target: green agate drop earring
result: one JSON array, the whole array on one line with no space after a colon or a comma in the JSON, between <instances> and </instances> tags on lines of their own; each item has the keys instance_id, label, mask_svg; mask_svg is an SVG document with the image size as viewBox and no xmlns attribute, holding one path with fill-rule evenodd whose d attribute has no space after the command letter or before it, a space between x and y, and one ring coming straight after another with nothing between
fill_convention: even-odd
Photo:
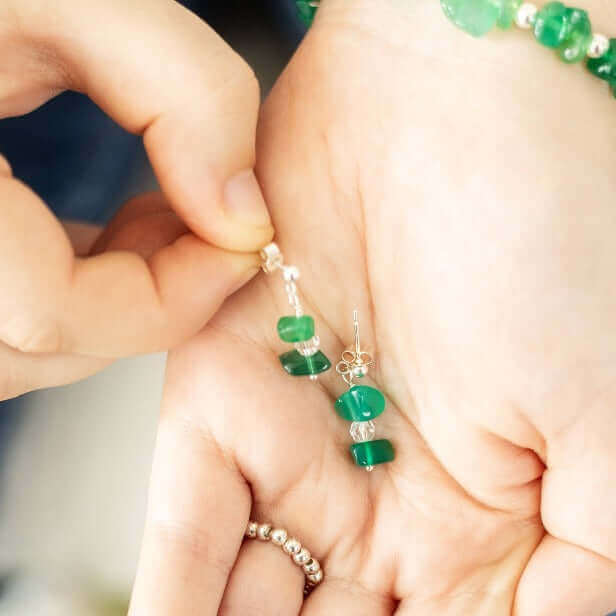
<instances>
[{"instance_id":1,"label":"green agate drop earring","mask_svg":"<svg viewBox=\"0 0 616 616\"><path fill-rule=\"evenodd\" d=\"M358 312L356 309L353 313L354 331L354 349L344 351L336 369L350 389L340 396L335 403L334 407L340 417L351 422L350 431L351 436L355 442L349 448L356 464L363 467L368 471L372 471L376 465L393 461L395 454L391 441L384 439L374 440L376 429L374 421L385 409L386 404L384 396L378 389L368 386L354 384L355 379L361 379L368 373L368 369L376 363L370 354L362 350L360 342Z\"/></svg>"},{"instance_id":2,"label":"green agate drop earring","mask_svg":"<svg viewBox=\"0 0 616 616\"><path fill-rule=\"evenodd\" d=\"M319 337L315 335L314 318L304 314L299 297L296 283L299 278L299 271L296 266L285 265L282 253L277 245L273 242L261 249L262 269L269 274L281 270L289 303L295 314L280 318L277 325L278 335L284 342L293 343L296 349L279 355L280 362L287 373L293 376L308 376L312 380L317 380L318 374L328 370L331 366L330 360L319 350L320 342Z\"/></svg>"},{"instance_id":3,"label":"green agate drop earring","mask_svg":"<svg viewBox=\"0 0 616 616\"><path fill-rule=\"evenodd\" d=\"M339 416L351 422L350 433L354 441L350 448L355 463L369 471L373 470L376 465L392 461L396 455L391 443L388 439L373 440L376 432L374 421L385 409L385 398L378 389L353 382L364 377L375 363L371 355L360 348L358 310L353 312L354 328L354 350L345 350L336 369L350 389L337 399L334 406ZM315 333L314 319L303 312L296 283L299 278L299 271L296 266L286 265L279 247L273 242L261 249L262 268L265 273L270 274L281 270L289 303L295 314L280 317L277 326L278 336L285 342L294 344L295 349L279 356L282 366L287 373L293 376L308 376L312 380L317 380L318 375L331 367L331 361L319 350L320 342Z\"/></svg>"}]
</instances>

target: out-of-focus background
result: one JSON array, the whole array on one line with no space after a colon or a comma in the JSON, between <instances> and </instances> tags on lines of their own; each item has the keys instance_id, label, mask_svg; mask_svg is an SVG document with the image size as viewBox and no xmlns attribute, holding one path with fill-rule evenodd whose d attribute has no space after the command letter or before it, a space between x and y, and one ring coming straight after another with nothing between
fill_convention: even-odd
<instances>
[{"instance_id":1,"label":"out-of-focus background","mask_svg":"<svg viewBox=\"0 0 616 616\"><path fill-rule=\"evenodd\" d=\"M126 613L142 532L148 479L164 373L163 354L120 361L103 372L77 385L33 393L0 408L0 616L118 616ZM249 2L208 1L201 7L206 18L256 70L265 95L286 63L303 30L295 14L292 0L266 0ZM47 147L46 108L32 117L0 124L0 150L28 177L32 163L36 177L43 177L40 191L45 193L45 170L61 153L57 145ZM129 137L110 125L87 146L112 159L118 143L132 170L119 191L105 195L104 208L107 212L131 195L156 185L141 147L125 147ZM48 199L56 198L56 211L71 213L70 198L77 192L79 200L101 200L101 189L88 180L88 169L77 169L81 184L76 179L73 191L55 191L50 179ZM83 102L71 93L47 105L81 110ZM19 149L20 138L25 135L39 145L34 152Z\"/></svg>"}]
</instances>

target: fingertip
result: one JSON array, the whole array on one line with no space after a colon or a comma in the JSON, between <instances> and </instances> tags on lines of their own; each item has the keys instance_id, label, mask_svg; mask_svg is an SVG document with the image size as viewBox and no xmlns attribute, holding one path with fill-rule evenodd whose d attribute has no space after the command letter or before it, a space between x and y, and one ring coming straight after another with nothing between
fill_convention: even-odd
<instances>
[{"instance_id":1,"label":"fingertip","mask_svg":"<svg viewBox=\"0 0 616 616\"><path fill-rule=\"evenodd\" d=\"M218 255L218 258L224 262L223 268L228 272L233 272L227 277L228 283L226 296L230 296L239 290L252 280L261 270L261 259L258 252L237 252L211 247L210 249Z\"/></svg>"},{"instance_id":2,"label":"fingertip","mask_svg":"<svg viewBox=\"0 0 616 616\"><path fill-rule=\"evenodd\" d=\"M260 267L256 265L246 270L231 284L227 293L227 297L233 294L238 291L251 281L260 271Z\"/></svg>"},{"instance_id":3,"label":"fingertip","mask_svg":"<svg viewBox=\"0 0 616 616\"><path fill-rule=\"evenodd\" d=\"M179 239L172 245L160 251L149 263L155 278L159 295L167 315L167 320L179 324L174 333L175 339L169 341L167 346L171 346L200 330L215 313L225 299L247 284L260 270L260 259L257 253L229 251L207 244L192 234L188 234Z\"/></svg>"},{"instance_id":4,"label":"fingertip","mask_svg":"<svg viewBox=\"0 0 616 616\"><path fill-rule=\"evenodd\" d=\"M246 253L252 253L260 250L265 246L272 241L275 232L272 225L260 226L251 226L238 224L234 221L229 221L229 231L221 238L219 246L223 249L230 251Z\"/></svg>"},{"instance_id":5,"label":"fingertip","mask_svg":"<svg viewBox=\"0 0 616 616\"><path fill-rule=\"evenodd\" d=\"M225 262L225 269L230 270L239 278L245 276L248 271L253 271L258 272L261 266L261 259L258 252L251 251L247 252L241 251L234 251L212 246L207 246L206 250L211 254L216 256L219 262Z\"/></svg>"},{"instance_id":6,"label":"fingertip","mask_svg":"<svg viewBox=\"0 0 616 616\"><path fill-rule=\"evenodd\" d=\"M274 230L266 202L253 169L245 169L233 175L221 184L222 190L215 188L216 180L213 176L202 182L203 195L212 194L217 196L218 204L210 204L209 212L203 213L199 210L198 215L189 216L189 220L194 221L197 233L217 247L228 251L248 253L257 252L273 239Z\"/></svg>"}]
</instances>

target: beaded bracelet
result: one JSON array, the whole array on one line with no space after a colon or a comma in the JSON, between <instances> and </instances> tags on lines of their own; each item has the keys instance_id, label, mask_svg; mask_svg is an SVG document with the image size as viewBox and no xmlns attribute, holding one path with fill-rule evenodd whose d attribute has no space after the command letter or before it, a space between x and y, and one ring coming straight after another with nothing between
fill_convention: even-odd
<instances>
[{"instance_id":1,"label":"beaded bracelet","mask_svg":"<svg viewBox=\"0 0 616 616\"><path fill-rule=\"evenodd\" d=\"M616 98L616 38L608 39L605 35L593 32L587 12L581 9L569 7L558 1L550 1L540 9L532 3L519 0L440 0L445 15L458 27L475 37L483 36L495 27L506 30L514 24L523 29L532 29L536 40L544 46L555 49L559 57L566 63L576 63L586 58L586 66L592 74L608 82ZM309 26L319 5L319 0L296 0L299 16Z\"/></svg>"}]
</instances>

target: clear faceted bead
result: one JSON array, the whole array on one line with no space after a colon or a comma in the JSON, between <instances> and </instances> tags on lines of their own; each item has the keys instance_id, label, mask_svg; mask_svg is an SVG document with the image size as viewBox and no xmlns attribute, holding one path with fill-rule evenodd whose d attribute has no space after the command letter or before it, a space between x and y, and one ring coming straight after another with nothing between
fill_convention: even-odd
<instances>
[{"instance_id":1,"label":"clear faceted bead","mask_svg":"<svg viewBox=\"0 0 616 616\"><path fill-rule=\"evenodd\" d=\"M309 357L313 355L318 351L320 344L320 340L318 336L314 336L312 339L307 341L296 343L295 347L298 352L305 357Z\"/></svg>"},{"instance_id":2,"label":"clear faceted bead","mask_svg":"<svg viewBox=\"0 0 616 616\"><path fill-rule=\"evenodd\" d=\"M354 422L351 424L350 431L351 436L355 442L362 442L369 441L373 440L375 436L376 430L374 422L371 419L370 421L360 422Z\"/></svg>"}]
</instances>

